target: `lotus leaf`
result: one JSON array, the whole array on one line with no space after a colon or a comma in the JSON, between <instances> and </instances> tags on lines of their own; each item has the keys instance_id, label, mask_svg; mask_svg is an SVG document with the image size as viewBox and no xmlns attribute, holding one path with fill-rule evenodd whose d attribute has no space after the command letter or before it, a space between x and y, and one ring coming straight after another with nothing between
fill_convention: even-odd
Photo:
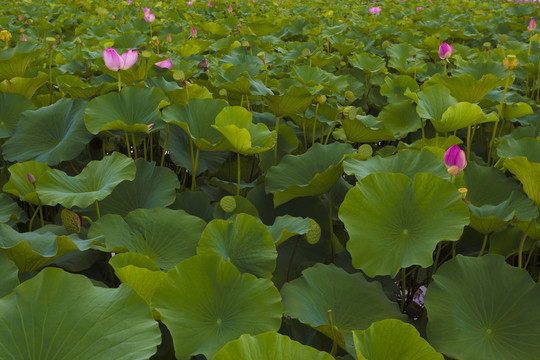
<instances>
[{"instance_id":1,"label":"lotus leaf","mask_svg":"<svg viewBox=\"0 0 540 360\"><path fill-rule=\"evenodd\" d=\"M272 226L267 226L273 238L276 247L290 238L297 235L304 235L308 233L312 228L312 219L307 218L295 217L289 215L277 216Z\"/></svg>"},{"instance_id":2,"label":"lotus leaf","mask_svg":"<svg viewBox=\"0 0 540 360\"><path fill-rule=\"evenodd\" d=\"M280 327L282 311L281 296L270 280L257 278L250 274L241 274L232 263L223 261L219 256L197 255L181 262L168 272L163 285L157 290L152 299L152 305L160 314L162 321L170 331L174 340L176 357L183 360L187 360L190 355L203 354L210 359L227 343L238 338L243 334L255 335L270 331L277 331Z\"/></svg>"},{"instance_id":3,"label":"lotus leaf","mask_svg":"<svg viewBox=\"0 0 540 360\"><path fill-rule=\"evenodd\" d=\"M0 344L4 355L16 360L46 358L69 358L81 360L144 360L154 354L160 341L160 332L157 323L153 319L147 304L128 286L123 285L116 289L94 287L89 279L81 275L70 274L58 268L46 268L34 277L18 286L12 294L0 299L0 321L10 326L3 326L0 330Z\"/></svg>"},{"instance_id":4,"label":"lotus leaf","mask_svg":"<svg viewBox=\"0 0 540 360\"><path fill-rule=\"evenodd\" d=\"M24 75L27 68L30 64L43 50L39 48L36 44L32 44L28 42L18 42L14 48L4 49L0 55L0 81L9 80L15 77L21 77Z\"/></svg>"},{"instance_id":5,"label":"lotus leaf","mask_svg":"<svg viewBox=\"0 0 540 360\"><path fill-rule=\"evenodd\" d=\"M34 95L49 79L48 75L40 71L37 76L29 77L31 78L16 77L9 80L5 80L0 83L0 91L4 92L15 93L23 95L27 98L31 100Z\"/></svg>"},{"instance_id":6,"label":"lotus leaf","mask_svg":"<svg viewBox=\"0 0 540 360\"><path fill-rule=\"evenodd\" d=\"M319 351L313 348L292 340L287 336L272 332L268 332L254 336L247 334L242 335L239 339L231 341L224 346L221 350L216 353L212 360L297 360L301 359L320 360L333 360L334 358L325 352Z\"/></svg>"},{"instance_id":7,"label":"lotus leaf","mask_svg":"<svg viewBox=\"0 0 540 360\"><path fill-rule=\"evenodd\" d=\"M19 285L18 270L17 266L13 262L9 260L3 252L0 252L0 275L2 279L0 282L0 298L1 298L10 293Z\"/></svg>"},{"instance_id":8,"label":"lotus leaf","mask_svg":"<svg viewBox=\"0 0 540 360\"><path fill-rule=\"evenodd\" d=\"M420 118L429 119L435 122L439 122L442 119L443 115L448 108L452 106L457 105L458 101L450 95L450 90L441 84L435 84L424 89L418 93L419 102L416 110Z\"/></svg>"},{"instance_id":9,"label":"lotus leaf","mask_svg":"<svg viewBox=\"0 0 540 360\"><path fill-rule=\"evenodd\" d=\"M540 141L536 139L532 138L522 138L518 139L508 138L501 141L501 142L497 147L497 155L502 158L510 158L519 156L527 158L530 162L540 163Z\"/></svg>"},{"instance_id":10,"label":"lotus leaf","mask_svg":"<svg viewBox=\"0 0 540 360\"><path fill-rule=\"evenodd\" d=\"M438 84L442 84L450 90L452 96L461 102L467 102L475 104L481 100L492 90L505 84L505 80L493 74L485 74L480 80L476 80L472 75L464 74L454 77L443 77L436 73L429 81Z\"/></svg>"},{"instance_id":11,"label":"lotus leaf","mask_svg":"<svg viewBox=\"0 0 540 360\"><path fill-rule=\"evenodd\" d=\"M90 85L84 82L83 80L76 76L70 75L61 75L56 77L56 81L59 87L63 92L67 94L73 98L92 98L96 96L105 94L116 89L117 85L113 83L107 83L105 82L98 85Z\"/></svg>"},{"instance_id":12,"label":"lotus leaf","mask_svg":"<svg viewBox=\"0 0 540 360\"><path fill-rule=\"evenodd\" d=\"M379 113L378 120L384 124L385 128L391 130L396 138L404 138L409 132L413 132L421 128L421 122L416 110L416 105L410 100L402 100L402 101L390 103L384 107L382 111Z\"/></svg>"},{"instance_id":13,"label":"lotus leaf","mask_svg":"<svg viewBox=\"0 0 540 360\"><path fill-rule=\"evenodd\" d=\"M530 198L540 207L540 163L532 162L525 157L519 156L504 160L504 166L518 178L523 185L523 189L528 196Z\"/></svg>"},{"instance_id":14,"label":"lotus leaf","mask_svg":"<svg viewBox=\"0 0 540 360\"><path fill-rule=\"evenodd\" d=\"M424 299L429 318L427 329L428 338L436 349L452 357L465 360L472 359L515 360L536 358L540 352L540 324L537 320L540 316L540 310L537 305L540 297L540 286L533 281L525 270L508 266L501 255L487 255L480 258L472 258L459 255L442 265L434 276L434 282L429 286Z\"/></svg>"},{"instance_id":15,"label":"lotus leaf","mask_svg":"<svg viewBox=\"0 0 540 360\"><path fill-rule=\"evenodd\" d=\"M36 181L40 179L42 175L51 169L47 164L31 161L12 164L8 169L10 173L10 179L3 187L3 191L19 197L20 200L35 205L39 204L38 196L37 195L35 185L29 182L27 175L32 174Z\"/></svg>"},{"instance_id":16,"label":"lotus leaf","mask_svg":"<svg viewBox=\"0 0 540 360\"><path fill-rule=\"evenodd\" d=\"M52 105L33 111L28 111L22 114L17 128L13 136L1 147L6 159L12 161L24 161L33 160L51 165L56 165L63 161L73 160L82 150L93 136L85 129L83 118L87 102L83 101L64 98Z\"/></svg>"},{"instance_id":17,"label":"lotus leaf","mask_svg":"<svg viewBox=\"0 0 540 360\"><path fill-rule=\"evenodd\" d=\"M395 277L400 268L416 265L427 267L433 263L432 254L439 240L455 241L459 239L463 231L464 226L469 224L469 211L455 186L433 174L427 173L417 173L413 180L404 174L392 173L373 173L358 181L356 186L349 190L339 210L339 216L350 236L347 247L352 256L354 266L363 270L368 276L387 275Z\"/></svg>"},{"instance_id":18,"label":"lotus leaf","mask_svg":"<svg viewBox=\"0 0 540 360\"><path fill-rule=\"evenodd\" d=\"M70 208L76 206L84 208L97 201L102 200L109 195L118 184L125 180L133 180L135 177L136 168L133 160L115 151L112 155L104 157L101 161L91 161L82 171L78 176L71 177L62 171L56 169L47 171L36 183L36 189L42 203L46 205L53 205L60 204L66 208Z\"/></svg>"},{"instance_id":19,"label":"lotus leaf","mask_svg":"<svg viewBox=\"0 0 540 360\"><path fill-rule=\"evenodd\" d=\"M281 117L300 114L305 112L315 97L311 92L302 87L292 86L288 91L281 95L266 95L265 98L269 107L276 116Z\"/></svg>"},{"instance_id":20,"label":"lotus leaf","mask_svg":"<svg viewBox=\"0 0 540 360\"><path fill-rule=\"evenodd\" d=\"M321 195L329 191L343 173L343 160L345 155L353 153L354 149L350 145L336 142L329 145L322 145L318 143L308 149L307 153L300 155L286 155L278 165L269 169L266 179L266 193L274 193L274 205L278 206L298 197Z\"/></svg>"},{"instance_id":21,"label":"lotus leaf","mask_svg":"<svg viewBox=\"0 0 540 360\"><path fill-rule=\"evenodd\" d=\"M471 103L461 102L450 107L444 112L440 121L432 119L432 122L437 132L446 132L455 131L469 126L476 125L487 122L494 122L498 121L497 116L493 114L488 117L483 112L480 106Z\"/></svg>"},{"instance_id":22,"label":"lotus leaf","mask_svg":"<svg viewBox=\"0 0 540 360\"><path fill-rule=\"evenodd\" d=\"M7 223L13 220L21 220L23 212L15 202L8 196L4 194L0 194L0 223Z\"/></svg>"},{"instance_id":23,"label":"lotus leaf","mask_svg":"<svg viewBox=\"0 0 540 360\"><path fill-rule=\"evenodd\" d=\"M382 72L384 73L388 71L385 66L386 64L384 60L380 57L376 55L364 52L359 54L355 54L347 59L352 66L362 70L365 72L373 73Z\"/></svg>"},{"instance_id":24,"label":"lotus leaf","mask_svg":"<svg viewBox=\"0 0 540 360\"><path fill-rule=\"evenodd\" d=\"M6 138L12 136L15 132L18 123L22 112L29 110L34 110L35 106L27 98L22 95L13 93L5 93L0 96L0 138Z\"/></svg>"}]
</instances>

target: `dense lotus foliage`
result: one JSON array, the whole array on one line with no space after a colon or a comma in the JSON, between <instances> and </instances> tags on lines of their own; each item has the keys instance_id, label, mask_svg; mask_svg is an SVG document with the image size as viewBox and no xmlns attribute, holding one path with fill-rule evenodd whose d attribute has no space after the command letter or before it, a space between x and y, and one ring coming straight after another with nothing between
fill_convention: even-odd
<instances>
[{"instance_id":1,"label":"dense lotus foliage","mask_svg":"<svg viewBox=\"0 0 540 360\"><path fill-rule=\"evenodd\" d=\"M540 360L540 31L535 27L540 11L536 3L520 1L320 0L190 0L5 0L0 15L0 123L1 154L0 235L0 359L132 360L137 359L273 359Z\"/></svg>"}]
</instances>

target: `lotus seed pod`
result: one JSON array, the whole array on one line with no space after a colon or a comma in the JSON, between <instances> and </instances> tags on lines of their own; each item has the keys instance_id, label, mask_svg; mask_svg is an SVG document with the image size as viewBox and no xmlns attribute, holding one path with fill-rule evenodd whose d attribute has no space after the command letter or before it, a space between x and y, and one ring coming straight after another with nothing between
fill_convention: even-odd
<instances>
[{"instance_id":1,"label":"lotus seed pod","mask_svg":"<svg viewBox=\"0 0 540 360\"><path fill-rule=\"evenodd\" d=\"M382 43L381 47L384 49L388 48L391 44L388 40L386 40Z\"/></svg>"},{"instance_id":2,"label":"lotus seed pod","mask_svg":"<svg viewBox=\"0 0 540 360\"><path fill-rule=\"evenodd\" d=\"M343 116L351 120L355 118L357 113L356 108L353 106L346 106L343 110Z\"/></svg>"},{"instance_id":3,"label":"lotus seed pod","mask_svg":"<svg viewBox=\"0 0 540 360\"><path fill-rule=\"evenodd\" d=\"M236 201L234 197L232 196L224 196L220 201L220 205L222 209L226 212L233 212L236 208Z\"/></svg>"},{"instance_id":4,"label":"lotus seed pod","mask_svg":"<svg viewBox=\"0 0 540 360\"><path fill-rule=\"evenodd\" d=\"M519 62L518 61L517 57L514 55L508 55L503 61L503 65L504 65L506 69L511 70L517 67Z\"/></svg>"},{"instance_id":5,"label":"lotus seed pod","mask_svg":"<svg viewBox=\"0 0 540 360\"><path fill-rule=\"evenodd\" d=\"M317 96L317 101L319 104L323 104L325 103L327 99L325 95L321 95Z\"/></svg>"},{"instance_id":6,"label":"lotus seed pod","mask_svg":"<svg viewBox=\"0 0 540 360\"><path fill-rule=\"evenodd\" d=\"M310 219L311 221L311 227L309 231L305 234L304 233L304 237L308 243L312 244L316 244L320 239L321 235L321 229L318 223L312 219Z\"/></svg>"},{"instance_id":7,"label":"lotus seed pod","mask_svg":"<svg viewBox=\"0 0 540 360\"><path fill-rule=\"evenodd\" d=\"M185 75L184 71L180 70L176 70L173 74L173 79L177 81L184 81L185 79Z\"/></svg>"},{"instance_id":8,"label":"lotus seed pod","mask_svg":"<svg viewBox=\"0 0 540 360\"><path fill-rule=\"evenodd\" d=\"M363 144L358 148L357 152L362 160L366 160L370 158L372 156L373 152L373 148L368 144Z\"/></svg>"},{"instance_id":9,"label":"lotus seed pod","mask_svg":"<svg viewBox=\"0 0 540 360\"><path fill-rule=\"evenodd\" d=\"M345 99L348 101L353 101L355 97L353 92L349 90L345 92Z\"/></svg>"},{"instance_id":10,"label":"lotus seed pod","mask_svg":"<svg viewBox=\"0 0 540 360\"><path fill-rule=\"evenodd\" d=\"M62 223L66 230L70 233L80 233L82 225L82 220L80 216L79 216L74 212L64 208L61 213L61 217Z\"/></svg>"}]
</instances>

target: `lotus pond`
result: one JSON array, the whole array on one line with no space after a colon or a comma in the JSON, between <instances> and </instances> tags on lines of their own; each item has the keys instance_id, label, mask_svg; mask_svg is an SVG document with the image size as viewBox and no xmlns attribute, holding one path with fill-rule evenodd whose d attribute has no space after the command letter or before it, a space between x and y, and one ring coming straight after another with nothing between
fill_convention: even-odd
<instances>
[{"instance_id":1,"label":"lotus pond","mask_svg":"<svg viewBox=\"0 0 540 360\"><path fill-rule=\"evenodd\" d=\"M0 129L2 167L0 177L0 359L126 360L141 359L277 359L540 360L540 35L535 20L540 14L537 4L506 1L336 1L249 0L233 1L5 0L0 18Z\"/></svg>"}]
</instances>

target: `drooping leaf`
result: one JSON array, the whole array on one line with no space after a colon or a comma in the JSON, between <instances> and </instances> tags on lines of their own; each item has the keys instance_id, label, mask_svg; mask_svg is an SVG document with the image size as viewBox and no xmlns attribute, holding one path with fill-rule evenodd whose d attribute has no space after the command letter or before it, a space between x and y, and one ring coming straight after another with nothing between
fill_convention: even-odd
<instances>
[{"instance_id":1,"label":"drooping leaf","mask_svg":"<svg viewBox=\"0 0 540 360\"><path fill-rule=\"evenodd\" d=\"M9 260L3 252L0 252L0 276L2 280L0 282L0 298L1 298L10 293L19 285L18 270L17 266L13 262Z\"/></svg>"},{"instance_id":2,"label":"drooping leaf","mask_svg":"<svg viewBox=\"0 0 540 360\"><path fill-rule=\"evenodd\" d=\"M437 132L449 132L458 130L470 126L488 122L494 122L498 121L497 116L493 114L487 117L483 112L480 106L471 103L461 102L450 107L444 112L440 121L432 120L432 123Z\"/></svg>"}]
</instances>

